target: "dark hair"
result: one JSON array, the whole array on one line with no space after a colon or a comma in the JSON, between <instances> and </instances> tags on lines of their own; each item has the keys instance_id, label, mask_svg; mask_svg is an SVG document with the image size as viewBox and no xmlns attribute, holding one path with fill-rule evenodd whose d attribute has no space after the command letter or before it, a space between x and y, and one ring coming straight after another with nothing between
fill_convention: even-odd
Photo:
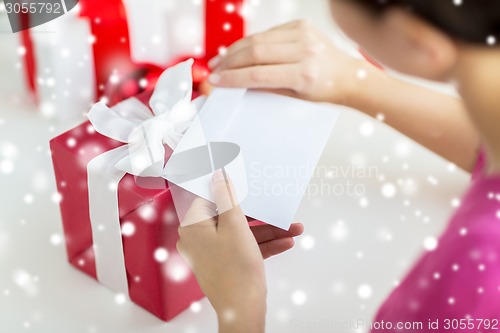
<instances>
[{"instance_id":1,"label":"dark hair","mask_svg":"<svg viewBox=\"0 0 500 333\"><path fill-rule=\"evenodd\" d=\"M436 26L453 37L469 42L478 43L495 43L500 35L500 0L346 0L346 1L358 3L368 8L377 13L383 13L386 9L397 6L406 8L423 19Z\"/></svg>"}]
</instances>

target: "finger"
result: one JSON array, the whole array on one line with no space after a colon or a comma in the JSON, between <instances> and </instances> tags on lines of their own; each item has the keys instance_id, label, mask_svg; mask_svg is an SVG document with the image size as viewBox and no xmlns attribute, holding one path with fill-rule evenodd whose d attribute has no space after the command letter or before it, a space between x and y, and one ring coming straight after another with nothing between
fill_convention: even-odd
<instances>
[{"instance_id":1,"label":"finger","mask_svg":"<svg viewBox=\"0 0 500 333\"><path fill-rule=\"evenodd\" d=\"M257 226L251 227L252 233L253 231L254 236L258 243L262 243L270 241L275 239L288 238L299 236L303 233L304 229L303 225L300 223L295 223L291 225L290 230L285 230L269 225Z\"/></svg>"},{"instance_id":2,"label":"finger","mask_svg":"<svg viewBox=\"0 0 500 333\"><path fill-rule=\"evenodd\" d=\"M311 25L307 20L301 19L297 19L274 27L270 29L270 31L275 30L298 29L299 28L309 27Z\"/></svg>"},{"instance_id":3,"label":"finger","mask_svg":"<svg viewBox=\"0 0 500 333\"><path fill-rule=\"evenodd\" d=\"M264 32L258 33L248 37L241 39L233 44L227 48L225 53L217 56L211 59L208 63L209 68L213 69L217 67L222 61L226 57L238 52L243 49L247 48L252 45L260 45L264 44L266 45L278 43L290 43L294 42L298 40L297 31L289 30L275 29L277 30L269 30Z\"/></svg>"},{"instance_id":4,"label":"finger","mask_svg":"<svg viewBox=\"0 0 500 333\"><path fill-rule=\"evenodd\" d=\"M296 98L300 97L299 96L296 92L290 89L254 89L257 91L267 92L281 95ZM203 81L200 85L200 90L203 94L208 96L212 92L215 87L212 85L207 81Z\"/></svg>"},{"instance_id":5,"label":"finger","mask_svg":"<svg viewBox=\"0 0 500 333\"><path fill-rule=\"evenodd\" d=\"M177 251L188 265L193 269L193 262L191 257L189 254L188 248L185 244L181 239L179 239L176 244L176 247Z\"/></svg>"},{"instance_id":6,"label":"finger","mask_svg":"<svg viewBox=\"0 0 500 333\"><path fill-rule=\"evenodd\" d=\"M299 70L297 64L286 64L282 65L272 65L248 67L246 68L219 71L212 73L209 77L209 82L215 86L224 87L254 88L281 89L286 89L297 90L301 83L298 74Z\"/></svg>"},{"instance_id":7,"label":"finger","mask_svg":"<svg viewBox=\"0 0 500 333\"><path fill-rule=\"evenodd\" d=\"M260 91L272 93L281 95L295 98L299 98L299 96L297 92L293 90L289 89L283 89L279 88L275 89L267 88L269 89L255 89L256 91Z\"/></svg>"},{"instance_id":8,"label":"finger","mask_svg":"<svg viewBox=\"0 0 500 333\"><path fill-rule=\"evenodd\" d=\"M251 45L238 51L223 57L220 63L216 68L219 71L227 69L233 69L261 65L284 64L300 62L304 57L306 51L304 46L299 43L281 43L279 44L263 44Z\"/></svg>"},{"instance_id":9,"label":"finger","mask_svg":"<svg viewBox=\"0 0 500 333\"><path fill-rule=\"evenodd\" d=\"M292 248L295 244L294 238L282 238L259 244L259 248L264 259L280 254Z\"/></svg>"},{"instance_id":10,"label":"finger","mask_svg":"<svg viewBox=\"0 0 500 333\"><path fill-rule=\"evenodd\" d=\"M219 169L214 174L212 180L212 189L219 216L218 221L218 228L233 221L241 222L248 227L248 223L237 202L237 200L232 182L228 178L224 169Z\"/></svg>"},{"instance_id":11,"label":"finger","mask_svg":"<svg viewBox=\"0 0 500 333\"><path fill-rule=\"evenodd\" d=\"M213 218L217 215L216 212L215 205L209 201L201 197L197 197L192 203L186 214L184 219L181 223L181 227L210 227L215 228L216 224L216 220Z\"/></svg>"}]
</instances>

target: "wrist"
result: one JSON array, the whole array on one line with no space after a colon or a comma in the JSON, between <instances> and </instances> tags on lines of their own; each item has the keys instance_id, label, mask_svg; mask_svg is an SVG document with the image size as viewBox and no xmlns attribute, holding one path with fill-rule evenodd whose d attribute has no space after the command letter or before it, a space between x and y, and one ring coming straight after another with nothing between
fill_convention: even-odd
<instances>
[{"instance_id":1,"label":"wrist","mask_svg":"<svg viewBox=\"0 0 500 333\"><path fill-rule=\"evenodd\" d=\"M343 93L344 96L342 105L359 110L369 115L374 116L371 106L380 98L380 94L388 82L390 78L386 73L364 60L356 60L356 64L351 67L354 71L345 82L345 89Z\"/></svg>"},{"instance_id":2,"label":"wrist","mask_svg":"<svg viewBox=\"0 0 500 333\"><path fill-rule=\"evenodd\" d=\"M245 294L218 305L215 309L217 314L219 325L219 332L224 333L228 332L235 333L260 333L265 331L265 318L267 309L266 300L266 292L253 292L249 290Z\"/></svg>"},{"instance_id":3,"label":"wrist","mask_svg":"<svg viewBox=\"0 0 500 333\"><path fill-rule=\"evenodd\" d=\"M219 333L265 333L265 320L267 308L265 300L264 302L241 304L237 306L224 308L217 311L217 314L219 326Z\"/></svg>"}]
</instances>

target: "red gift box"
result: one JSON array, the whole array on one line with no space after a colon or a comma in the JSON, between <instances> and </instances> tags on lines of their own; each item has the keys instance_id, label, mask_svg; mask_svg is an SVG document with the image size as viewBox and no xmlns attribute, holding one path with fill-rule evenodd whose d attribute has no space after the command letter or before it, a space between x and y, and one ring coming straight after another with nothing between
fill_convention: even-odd
<instances>
[{"instance_id":1,"label":"red gift box","mask_svg":"<svg viewBox=\"0 0 500 333\"><path fill-rule=\"evenodd\" d=\"M202 298L203 294L192 272L176 250L179 223L170 190L167 184L161 189L149 189L138 186L133 175L127 174L118 184L118 206L122 237L123 253L130 299L159 318L168 321L187 308L192 302ZM96 260L91 222L91 214L89 206L88 163L96 157L103 153L124 145L119 142L104 136L96 132L89 121L53 139L50 144L58 190L62 198L60 205L69 262L78 269L97 279ZM136 97L146 105L152 93L148 91ZM172 150L165 145L166 159L172 154ZM161 250L160 259L156 254ZM127 223L127 233L123 227Z\"/></svg>"}]
</instances>

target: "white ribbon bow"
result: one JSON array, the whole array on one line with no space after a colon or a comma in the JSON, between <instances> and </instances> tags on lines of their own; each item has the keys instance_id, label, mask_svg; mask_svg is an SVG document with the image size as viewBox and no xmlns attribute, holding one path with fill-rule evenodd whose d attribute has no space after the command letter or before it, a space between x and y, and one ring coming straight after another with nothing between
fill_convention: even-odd
<instances>
[{"instance_id":1,"label":"white ribbon bow","mask_svg":"<svg viewBox=\"0 0 500 333\"><path fill-rule=\"evenodd\" d=\"M192 83L191 68L194 60L190 59L165 71L160 77L149 103L153 113L142 103L135 98L128 99L111 108L100 102L94 105L90 111L88 117L94 128L98 133L121 142L128 144L129 154L115 164L115 168L136 176L151 177L161 177L165 162L165 156L164 143L174 149L193 120L197 113L195 106L191 101L192 93Z\"/></svg>"},{"instance_id":2,"label":"white ribbon bow","mask_svg":"<svg viewBox=\"0 0 500 333\"><path fill-rule=\"evenodd\" d=\"M97 276L99 282L116 292L128 295L128 284L125 263L118 206L118 184L127 173L144 177L162 177L165 161L164 143L174 149L197 114L196 108L191 101L192 85L191 68L194 60L189 60L168 69L160 76L150 102L153 113L142 103L135 98L128 99L111 108L102 103L95 104L87 116L97 132L105 136L127 144L99 155L90 161L87 166L90 220L91 224Z\"/></svg>"}]
</instances>

